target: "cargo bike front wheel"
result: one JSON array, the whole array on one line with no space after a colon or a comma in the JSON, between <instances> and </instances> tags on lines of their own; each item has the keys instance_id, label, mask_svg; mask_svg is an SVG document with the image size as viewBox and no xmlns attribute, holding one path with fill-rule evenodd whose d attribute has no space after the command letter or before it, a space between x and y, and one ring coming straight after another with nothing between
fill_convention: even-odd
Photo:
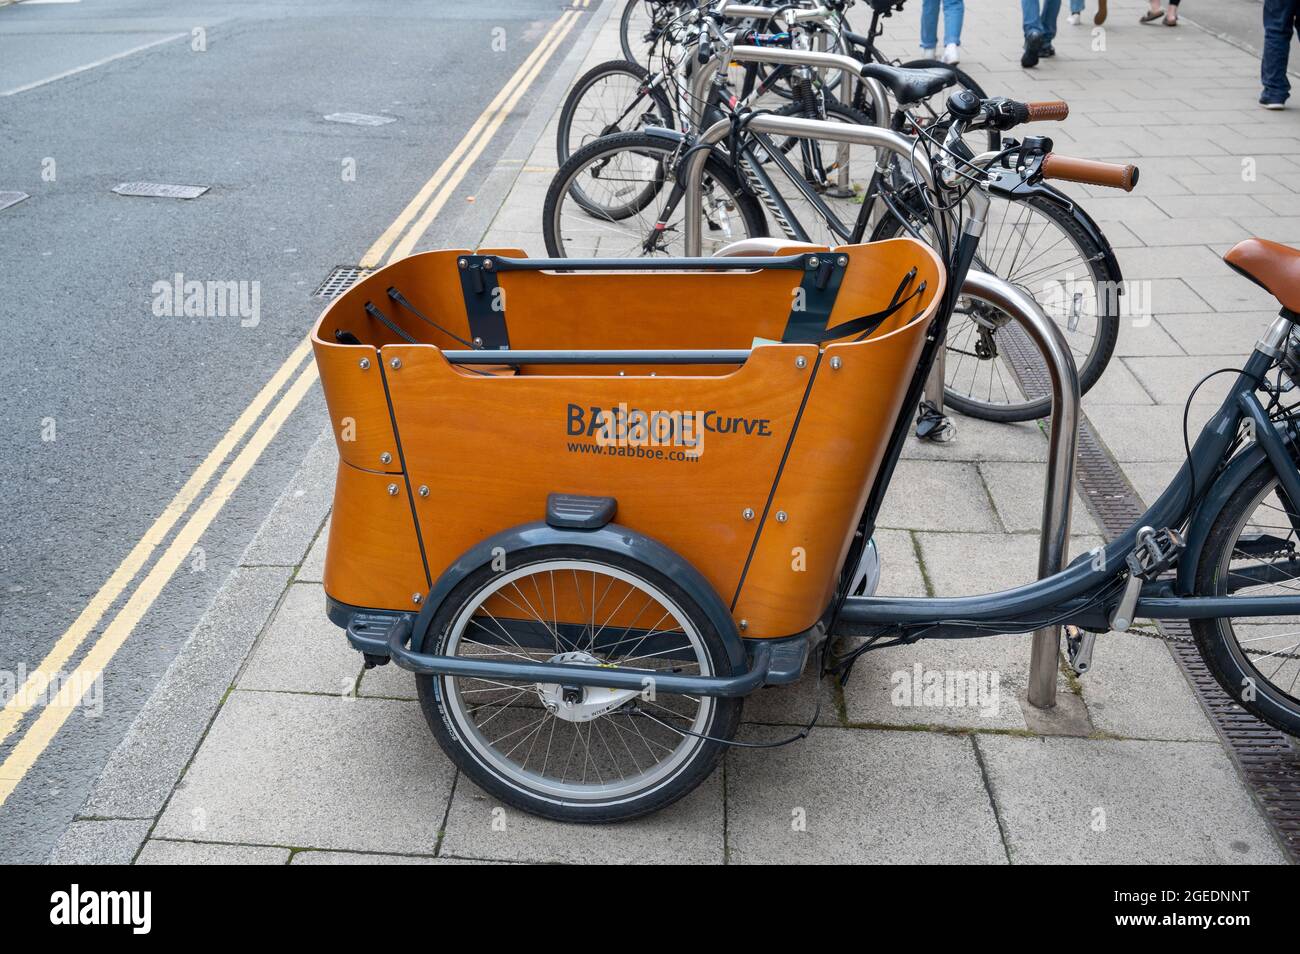
<instances>
[{"instance_id":1,"label":"cargo bike front wheel","mask_svg":"<svg viewBox=\"0 0 1300 954\"><path fill-rule=\"evenodd\" d=\"M578 545L553 545L507 555L503 565L487 565L470 574L453 589L435 615L424 641L425 651L483 661L549 662L645 671L642 691L445 676L418 676L418 694L431 730L446 753L479 787L508 804L538 815L566 821L603 822L629 819L653 812L683 797L710 774L739 725L741 699L655 693L654 674L731 675L731 666L722 637L702 607L666 576L632 558Z\"/></svg>"}]
</instances>

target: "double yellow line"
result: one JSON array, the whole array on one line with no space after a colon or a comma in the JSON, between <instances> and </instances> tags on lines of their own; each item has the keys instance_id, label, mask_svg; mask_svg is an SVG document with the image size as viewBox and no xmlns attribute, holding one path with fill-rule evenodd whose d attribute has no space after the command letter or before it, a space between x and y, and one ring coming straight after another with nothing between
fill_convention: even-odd
<instances>
[{"instance_id":1,"label":"double yellow line","mask_svg":"<svg viewBox=\"0 0 1300 954\"><path fill-rule=\"evenodd\" d=\"M0 765L0 806L8 799L150 608L260 457L264 450L318 378L314 361L299 370L311 349L305 339L275 372L34 670L0 712L0 744L8 738L54 683L61 686ZM587 5L588 0L574 0L574 9L565 10L437 170L366 253L360 264L367 269L408 256L580 17L577 7ZM66 664L76 654L196 501L197 507L70 674L63 675ZM223 472L220 467L243 441L243 446ZM220 470L215 483L204 496L203 491Z\"/></svg>"}]
</instances>

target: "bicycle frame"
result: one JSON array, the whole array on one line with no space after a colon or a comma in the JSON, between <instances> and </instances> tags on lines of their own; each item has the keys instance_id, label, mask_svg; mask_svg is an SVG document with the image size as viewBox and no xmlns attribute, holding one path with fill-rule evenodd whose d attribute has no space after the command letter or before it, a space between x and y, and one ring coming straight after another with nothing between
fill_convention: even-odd
<instances>
[{"instance_id":1,"label":"bicycle frame","mask_svg":"<svg viewBox=\"0 0 1300 954\"><path fill-rule=\"evenodd\" d=\"M1061 572L1018 588L984 595L954 598L902 598L846 597L839 612L835 632L841 635L868 635L922 629L924 638L961 638L1029 630L1048 623L1066 623L1106 631L1116 600L1105 595L1135 548L1140 528L1186 527L1187 546L1180 555L1176 579L1148 581L1141 586L1135 616L1157 620L1300 615L1300 595L1235 598L1192 595L1192 574L1215 515L1242 479L1265 459L1271 464L1289 500L1300 500L1300 471L1287 444L1296 438L1271 421L1257 394L1293 326L1291 318L1279 314L1244 365L1225 399L1198 436L1189 457L1171 483L1134 526L1107 546L1077 559ZM1242 422L1246 421L1256 440L1233 454ZM1192 474L1210 475L1192 486Z\"/></svg>"}]
</instances>

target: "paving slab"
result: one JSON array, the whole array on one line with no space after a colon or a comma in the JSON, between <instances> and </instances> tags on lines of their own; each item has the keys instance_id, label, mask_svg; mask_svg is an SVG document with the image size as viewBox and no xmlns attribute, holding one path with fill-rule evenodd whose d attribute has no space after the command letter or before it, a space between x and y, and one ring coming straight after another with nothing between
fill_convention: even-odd
<instances>
[{"instance_id":1,"label":"paving slab","mask_svg":"<svg viewBox=\"0 0 1300 954\"><path fill-rule=\"evenodd\" d=\"M994 813L970 739L938 733L820 729L801 744L776 749L732 751L727 758L727 845L730 864L872 863L887 864L1004 864L1006 855Z\"/></svg>"},{"instance_id":2,"label":"paving slab","mask_svg":"<svg viewBox=\"0 0 1300 954\"><path fill-rule=\"evenodd\" d=\"M570 825L544 819L501 804L462 776L458 779L440 851L449 855L502 861L625 864L718 864L724 860L723 787L721 770L717 772L686 797L653 816L613 825Z\"/></svg>"},{"instance_id":3,"label":"paving slab","mask_svg":"<svg viewBox=\"0 0 1300 954\"><path fill-rule=\"evenodd\" d=\"M978 595L1023 585L1036 579L1040 541L1038 534L918 533L923 564L936 596ZM1071 537L1069 553L1071 559L1103 544L1101 538L1092 534Z\"/></svg>"},{"instance_id":4,"label":"paving slab","mask_svg":"<svg viewBox=\"0 0 1300 954\"><path fill-rule=\"evenodd\" d=\"M1031 724L1038 725L1024 697L1028 686L1030 642L1026 635L1006 635L965 640L925 639L913 644L869 651L857 663L843 692L847 722L859 726L931 727L953 729L1032 731ZM1063 675L1058 680L1058 703L1075 717L1072 731L1085 736L1092 731L1083 704L1075 695Z\"/></svg>"},{"instance_id":5,"label":"paving slab","mask_svg":"<svg viewBox=\"0 0 1300 954\"><path fill-rule=\"evenodd\" d=\"M998 525L986 489L974 464L951 461L933 461L922 463L910 460L900 460L892 477L890 488L880 512L878 523L882 527L922 530L935 529L981 531L998 529Z\"/></svg>"},{"instance_id":6,"label":"paving slab","mask_svg":"<svg viewBox=\"0 0 1300 954\"><path fill-rule=\"evenodd\" d=\"M150 839L144 846L136 860L136 865L283 865L289 862L290 850L283 847L208 843L193 841L175 841Z\"/></svg>"},{"instance_id":7,"label":"paving slab","mask_svg":"<svg viewBox=\"0 0 1300 954\"><path fill-rule=\"evenodd\" d=\"M1152 635L1136 632L1120 633L1113 632L1097 636L1092 669L1079 680L1093 725L1100 731L1122 737L1154 739L1217 741L1217 736L1166 643Z\"/></svg>"},{"instance_id":8,"label":"paving slab","mask_svg":"<svg viewBox=\"0 0 1300 954\"><path fill-rule=\"evenodd\" d=\"M976 738L1006 836L1013 864L1184 864L1281 863L1284 858L1222 747L1218 743L1093 740L1062 738L1027 739L1008 736L983 735Z\"/></svg>"},{"instance_id":9,"label":"paving slab","mask_svg":"<svg viewBox=\"0 0 1300 954\"><path fill-rule=\"evenodd\" d=\"M1045 432L1037 421L1002 424L951 414L955 428L955 439L947 443L937 444L909 437L900 456L904 460L935 460L958 461L999 460L1047 460L1048 444Z\"/></svg>"},{"instance_id":10,"label":"paving slab","mask_svg":"<svg viewBox=\"0 0 1300 954\"><path fill-rule=\"evenodd\" d=\"M289 587L282 605L255 648L237 683L240 689L333 694L342 696L353 694L363 666L362 657L348 643L344 632L327 618L325 611L326 600L323 587L315 583L295 583Z\"/></svg>"},{"instance_id":11,"label":"paving slab","mask_svg":"<svg viewBox=\"0 0 1300 954\"><path fill-rule=\"evenodd\" d=\"M213 713L232 684L240 666L289 581L290 568L283 567L237 568L154 691L124 738L108 760L81 811L83 815L104 818L151 818L159 813L206 731Z\"/></svg>"},{"instance_id":12,"label":"paving slab","mask_svg":"<svg viewBox=\"0 0 1300 954\"><path fill-rule=\"evenodd\" d=\"M230 696L153 832L156 837L367 851L432 853L449 798L454 771L434 743L417 705L408 702L281 693L237 691Z\"/></svg>"},{"instance_id":13,"label":"paving slab","mask_svg":"<svg viewBox=\"0 0 1300 954\"><path fill-rule=\"evenodd\" d=\"M1008 530L1014 532L1037 532L1041 531L1046 472L1046 463L988 461L980 464L979 468L988 489L1001 524ZM1095 521L1083 503L1076 489L1072 497L1071 533L1096 535L1100 533Z\"/></svg>"}]
</instances>

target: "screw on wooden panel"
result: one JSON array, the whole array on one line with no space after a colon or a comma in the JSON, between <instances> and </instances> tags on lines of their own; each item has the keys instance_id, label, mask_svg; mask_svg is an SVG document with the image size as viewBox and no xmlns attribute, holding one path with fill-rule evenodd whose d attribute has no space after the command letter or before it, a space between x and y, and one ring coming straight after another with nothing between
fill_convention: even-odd
<instances>
[{"instance_id":1,"label":"screw on wooden panel","mask_svg":"<svg viewBox=\"0 0 1300 954\"><path fill-rule=\"evenodd\" d=\"M387 464L391 463L392 459L392 455L388 452L383 452L380 456L380 462L383 464Z\"/></svg>"},{"instance_id":2,"label":"screw on wooden panel","mask_svg":"<svg viewBox=\"0 0 1300 954\"><path fill-rule=\"evenodd\" d=\"M832 370L838 370L842 365L842 359L837 356L831 358L829 363Z\"/></svg>"},{"instance_id":3,"label":"screw on wooden panel","mask_svg":"<svg viewBox=\"0 0 1300 954\"><path fill-rule=\"evenodd\" d=\"M394 483L390 483L387 487L387 491L389 495L396 495L398 492L398 486Z\"/></svg>"},{"instance_id":4,"label":"screw on wooden panel","mask_svg":"<svg viewBox=\"0 0 1300 954\"><path fill-rule=\"evenodd\" d=\"M396 357L390 360L390 367L395 370L401 367L401 359Z\"/></svg>"},{"instance_id":5,"label":"screw on wooden panel","mask_svg":"<svg viewBox=\"0 0 1300 954\"><path fill-rule=\"evenodd\" d=\"M419 593L413 593L412 596L412 603L419 604L422 600L422 595Z\"/></svg>"},{"instance_id":6,"label":"screw on wooden panel","mask_svg":"<svg viewBox=\"0 0 1300 954\"><path fill-rule=\"evenodd\" d=\"M804 369L807 365L807 358L801 355L795 358L795 364L796 368L800 369Z\"/></svg>"},{"instance_id":7,"label":"screw on wooden panel","mask_svg":"<svg viewBox=\"0 0 1300 954\"><path fill-rule=\"evenodd\" d=\"M742 517L747 521L754 519L755 514L754 510L751 508L745 508L742 512Z\"/></svg>"},{"instance_id":8,"label":"screw on wooden panel","mask_svg":"<svg viewBox=\"0 0 1300 954\"><path fill-rule=\"evenodd\" d=\"M430 492L428 486L424 485L421 485L418 490L419 495L422 497L428 497Z\"/></svg>"},{"instance_id":9,"label":"screw on wooden panel","mask_svg":"<svg viewBox=\"0 0 1300 954\"><path fill-rule=\"evenodd\" d=\"M359 363L360 368L363 370L369 370L371 363L368 358L362 358Z\"/></svg>"},{"instance_id":10,"label":"screw on wooden panel","mask_svg":"<svg viewBox=\"0 0 1300 954\"><path fill-rule=\"evenodd\" d=\"M467 268L468 264L467 260L463 258L458 259L458 264L459 268L463 269Z\"/></svg>"},{"instance_id":11,"label":"screw on wooden panel","mask_svg":"<svg viewBox=\"0 0 1300 954\"><path fill-rule=\"evenodd\" d=\"M779 523L783 523L787 521L788 517L787 513L783 510L776 513L776 519Z\"/></svg>"},{"instance_id":12,"label":"screw on wooden panel","mask_svg":"<svg viewBox=\"0 0 1300 954\"><path fill-rule=\"evenodd\" d=\"M743 631L748 629L748 620L743 619L739 621L739 628Z\"/></svg>"},{"instance_id":13,"label":"screw on wooden panel","mask_svg":"<svg viewBox=\"0 0 1300 954\"><path fill-rule=\"evenodd\" d=\"M846 255L841 255L837 257L837 264L842 267L847 265L848 259Z\"/></svg>"}]
</instances>

